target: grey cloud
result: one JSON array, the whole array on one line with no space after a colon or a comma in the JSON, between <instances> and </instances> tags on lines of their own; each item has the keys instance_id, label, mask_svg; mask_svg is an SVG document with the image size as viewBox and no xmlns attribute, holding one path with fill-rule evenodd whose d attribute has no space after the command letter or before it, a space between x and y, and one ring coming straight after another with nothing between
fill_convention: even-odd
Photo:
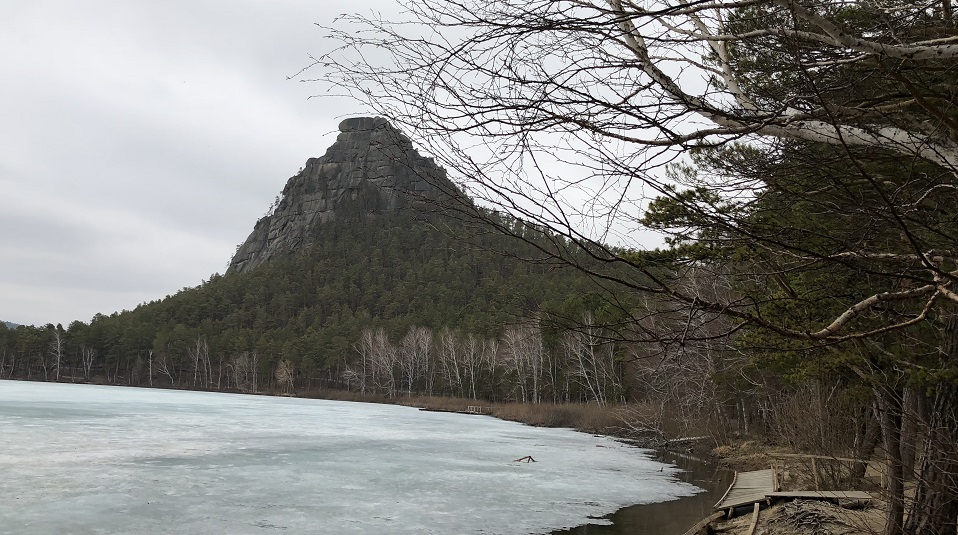
<instances>
[{"instance_id":1,"label":"grey cloud","mask_svg":"<svg viewBox=\"0 0 958 535\"><path fill-rule=\"evenodd\" d=\"M0 199L0 318L21 323L67 322L157 299L223 270L236 244L243 241L285 182L310 157L319 156L331 142L341 115L363 113L356 105L341 99L306 99L316 88L285 79L308 62L307 54L322 49L322 32L313 23L328 23L343 10L394 9L393 2L381 0L356 1L345 7L331 2L297 1L270 2L166 1L37 1L0 3L0 75L0 185L6 193Z\"/></svg>"}]
</instances>

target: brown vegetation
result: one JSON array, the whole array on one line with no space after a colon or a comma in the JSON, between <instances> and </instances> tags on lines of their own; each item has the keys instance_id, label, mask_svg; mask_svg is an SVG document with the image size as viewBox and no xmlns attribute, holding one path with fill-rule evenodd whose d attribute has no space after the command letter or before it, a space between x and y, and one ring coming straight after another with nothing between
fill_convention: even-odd
<instances>
[{"instance_id":1,"label":"brown vegetation","mask_svg":"<svg viewBox=\"0 0 958 535\"><path fill-rule=\"evenodd\" d=\"M524 403L514 402L496 403L484 402L480 405L473 399L430 396L416 396L393 398L379 394L363 394L353 391L323 389L307 392L303 396L324 399L345 401L396 404L438 411L469 412L469 407L480 407L483 414L502 419L539 427L571 428L584 432L609 435L625 438L635 438L635 434L629 428L627 415L642 412L651 412L651 408L636 404L617 406L601 406L594 403Z\"/></svg>"}]
</instances>

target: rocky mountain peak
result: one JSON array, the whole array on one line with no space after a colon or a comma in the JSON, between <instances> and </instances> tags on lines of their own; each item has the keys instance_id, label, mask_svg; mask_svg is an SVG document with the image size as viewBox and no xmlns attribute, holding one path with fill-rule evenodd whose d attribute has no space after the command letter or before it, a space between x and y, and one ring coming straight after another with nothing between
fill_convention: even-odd
<instances>
[{"instance_id":1,"label":"rocky mountain peak","mask_svg":"<svg viewBox=\"0 0 958 535\"><path fill-rule=\"evenodd\" d=\"M227 273L248 271L272 259L286 257L311 246L310 233L317 225L342 216L343 208L348 203L362 201L361 195L371 195L374 202L365 202L371 208L380 211L397 210L416 199L435 198L454 190L445 177L445 171L437 166L432 159L421 156L407 137L381 117L355 117L340 122L337 140L322 157L309 159L301 171L289 179L271 213L260 219L247 239L238 249L231 262Z\"/></svg>"}]
</instances>

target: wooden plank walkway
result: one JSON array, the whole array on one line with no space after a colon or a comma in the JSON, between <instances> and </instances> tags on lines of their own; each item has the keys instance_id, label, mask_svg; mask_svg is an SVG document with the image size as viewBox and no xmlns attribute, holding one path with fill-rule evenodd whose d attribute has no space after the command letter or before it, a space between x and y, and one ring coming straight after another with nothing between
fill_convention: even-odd
<instances>
[{"instance_id":1,"label":"wooden plank walkway","mask_svg":"<svg viewBox=\"0 0 958 535\"><path fill-rule=\"evenodd\" d=\"M801 491L775 492L769 493L768 497L779 498L804 499L831 500L873 500L872 494L862 491L849 491Z\"/></svg>"},{"instance_id":2,"label":"wooden plank walkway","mask_svg":"<svg viewBox=\"0 0 958 535\"><path fill-rule=\"evenodd\" d=\"M728 510L737 507L765 501L770 494L776 491L774 471L770 469L747 472L738 472L726 493L713 508L717 510Z\"/></svg>"},{"instance_id":3,"label":"wooden plank walkway","mask_svg":"<svg viewBox=\"0 0 958 535\"><path fill-rule=\"evenodd\" d=\"M766 502L770 503L774 499L850 500L873 500L872 496L868 492L858 491L801 491L779 492L777 486L776 475L773 469L746 472L737 472L728 490L714 507L715 511L727 511L730 517L734 509L738 507Z\"/></svg>"},{"instance_id":4,"label":"wooden plank walkway","mask_svg":"<svg viewBox=\"0 0 958 535\"><path fill-rule=\"evenodd\" d=\"M752 519L748 530L746 535L754 535L757 527L760 513L760 503L755 502L754 506Z\"/></svg>"}]
</instances>

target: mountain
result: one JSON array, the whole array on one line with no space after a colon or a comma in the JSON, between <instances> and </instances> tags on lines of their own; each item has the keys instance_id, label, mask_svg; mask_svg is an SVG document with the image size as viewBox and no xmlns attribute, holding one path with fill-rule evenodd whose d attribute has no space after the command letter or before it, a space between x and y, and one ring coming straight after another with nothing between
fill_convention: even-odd
<instances>
[{"instance_id":1,"label":"mountain","mask_svg":"<svg viewBox=\"0 0 958 535\"><path fill-rule=\"evenodd\" d=\"M3 321L1 322L9 329L14 329L20 325L11 322Z\"/></svg>"},{"instance_id":2,"label":"mountain","mask_svg":"<svg viewBox=\"0 0 958 535\"><path fill-rule=\"evenodd\" d=\"M360 202L363 212L394 212L418 200L435 200L456 189L445 177L445 172L430 159L420 156L408 138L381 118L360 117L343 120L339 125L340 133L336 141L322 157L309 159L298 174L289 179L271 213L257 222L252 233L234 255L227 273L246 272L273 259L286 257L314 246L316 227L343 215L341 210L345 204Z\"/></svg>"},{"instance_id":3,"label":"mountain","mask_svg":"<svg viewBox=\"0 0 958 535\"><path fill-rule=\"evenodd\" d=\"M73 322L66 328L56 366L52 364L50 329L31 328L0 332L0 348L7 356L0 375L16 377L47 377L55 367L61 376L123 384L248 391L269 388L356 388L395 395L399 391L496 399L598 400L599 387L582 388L583 361L571 358L565 333L548 318L579 318L585 311L614 322L594 282L575 269L529 258L541 257L536 247L561 247L562 239L528 230L518 221L480 209L461 193L431 159L420 156L407 138L381 118L358 118L343 120L337 140L320 158L312 158L288 181L268 215L257 221L248 239L238 248L225 275L214 274L200 285L122 313L95 316L90 323ZM518 241L463 215L471 210L526 238ZM602 397L623 395L624 381L605 378ZM608 373L623 373L611 346L607 346ZM629 303L630 295L616 295L617 306ZM594 338L589 353L595 355L602 343Z\"/></svg>"}]
</instances>

